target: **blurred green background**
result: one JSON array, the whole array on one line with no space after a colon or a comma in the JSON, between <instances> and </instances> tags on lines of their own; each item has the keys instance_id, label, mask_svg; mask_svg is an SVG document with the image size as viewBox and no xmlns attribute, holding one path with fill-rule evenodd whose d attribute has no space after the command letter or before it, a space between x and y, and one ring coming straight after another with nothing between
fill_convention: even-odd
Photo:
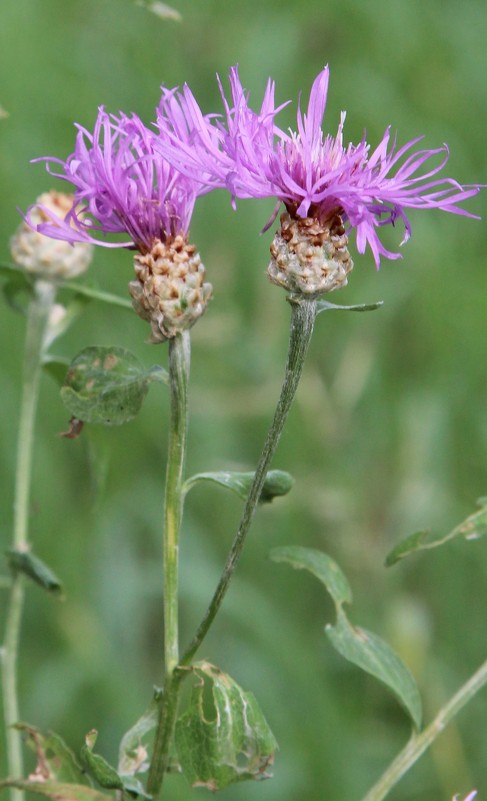
<instances>
[{"instance_id":1,"label":"blurred green background","mask_svg":"<svg viewBox=\"0 0 487 801\"><path fill-rule=\"evenodd\" d=\"M333 299L341 303L385 301L383 309L368 315L326 314L319 318L300 391L273 465L295 474L294 492L260 512L223 610L201 653L257 695L280 745L273 781L229 787L221 796L229 801L350 801L361 797L408 737L408 720L384 688L336 656L322 630L334 613L325 591L313 578L267 560L269 548L285 543L322 548L342 565L355 590L351 618L390 641L414 671L425 700L426 720L486 657L487 543L456 542L385 570L384 555L402 536L424 527L446 532L474 510L477 497L487 494L486 223L434 212L411 213L413 236L399 262L385 262L378 274L369 255L357 257L349 286ZM189 83L206 111L221 108L215 77L236 64L257 105L269 74L277 80L277 101L294 100L281 116L281 125L292 125L299 91L306 97L316 73L329 62L331 79L325 126L335 134L341 109L347 109L346 140L378 142L388 124L398 130L400 143L424 133L427 148L448 142L452 153L447 173L464 183L487 182L485 137L487 128L487 7L478 0L367 0L246 0L172 0L183 22L165 21L128 0L3 0L0 9L0 103L10 115L0 121L0 260L9 261L8 240L20 221L18 211L56 183L28 160L43 154L65 157L73 150L75 121L91 127L99 104L152 119L160 87ZM154 386L139 418L121 429L87 429L76 442L58 438L68 422L55 385L46 375L42 385L34 468L31 532L35 550L64 579L67 600L58 603L35 587L29 588L21 650L22 719L60 732L76 750L89 728L98 728L100 751L114 760L120 736L144 710L161 675L160 534L168 401L164 387ZM192 415L188 472L254 467L279 389L287 343L289 311L283 292L268 283L265 272L272 232L259 236L274 202L240 202L236 215L223 192L200 200L191 229L214 287L214 301L193 334ZM206 607L236 527L241 503L222 489L201 486L188 497L182 546L182 641L187 642ZM439 801L478 787L480 799L487 797L487 697L482 693L393 792L392 800ZM24 320L5 306L0 318L2 550L10 541L15 446ZM54 350L69 358L89 344L127 346L148 365L166 360L166 347L145 345L148 329L133 313L93 303ZM98 250L88 279L123 296L132 272L130 253ZM168 779L168 797L180 801L206 795L176 776ZM487 219L485 193L469 202L469 209ZM399 242L402 231L387 232L387 242Z\"/></svg>"}]
</instances>

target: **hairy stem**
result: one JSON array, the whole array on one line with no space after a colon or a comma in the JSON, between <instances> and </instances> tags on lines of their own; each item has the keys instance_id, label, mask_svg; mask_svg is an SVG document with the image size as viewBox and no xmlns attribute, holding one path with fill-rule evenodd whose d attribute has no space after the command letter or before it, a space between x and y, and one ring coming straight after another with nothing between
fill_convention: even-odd
<instances>
[{"instance_id":1,"label":"hairy stem","mask_svg":"<svg viewBox=\"0 0 487 801\"><path fill-rule=\"evenodd\" d=\"M285 375L278 403L255 473L253 482L245 504L238 529L219 582L204 617L199 626L193 639L180 660L180 666L188 666L203 641L220 607L241 554L262 490L270 463L274 454L298 386L306 354L312 335L316 313L316 301L303 299L290 299L292 311L289 346Z\"/></svg>"},{"instance_id":2,"label":"hairy stem","mask_svg":"<svg viewBox=\"0 0 487 801\"><path fill-rule=\"evenodd\" d=\"M188 424L188 399L187 395L190 364L190 333L186 331L176 335L169 343L169 377L171 404L170 423L165 495L165 517L163 551L164 646L165 668L164 687L159 709L159 718L155 738L153 756L148 779L148 792L155 797L159 795L169 760L169 753L177 711L179 674L175 669L178 664L179 655L178 632L178 583L179 537L182 513L182 495Z\"/></svg>"},{"instance_id":3,"label":"hairy stem","mask_svg":"<svg viewBox=\"0 0 487 801\"><path fill-rule=\"evenodd\" d=\"M39 279L34 286L34 294L28 308L23 370L23 381L17 447L14 508L13 550L24 551L28 549L28 526L34 430L42 362L44 340L50 313L55 297L55 285ZM19 720L17 677L17 664L24 595L23 578L18 573L12 580L5 627L5 633L2 651L2 685L8 771L11 778L21 778L23 774L23 764L20 732L11 727ZM21 801L24 795L21 790L11 789L11 801Z\"/></svg>"},{"instance_id":4,"label":"hairy stem","mask_svg":"<svg viewBox=\"0 0 487 801\"><path fill-rule=\"evenodd\" d=\"M432 722L421 733L414 733L404 748L393 761L373 788L364 796L363 801L382 801L403 776L415 763L442 732L456 715L487 683L487 660L440 710Z\"/></svg>"}]
</instances>

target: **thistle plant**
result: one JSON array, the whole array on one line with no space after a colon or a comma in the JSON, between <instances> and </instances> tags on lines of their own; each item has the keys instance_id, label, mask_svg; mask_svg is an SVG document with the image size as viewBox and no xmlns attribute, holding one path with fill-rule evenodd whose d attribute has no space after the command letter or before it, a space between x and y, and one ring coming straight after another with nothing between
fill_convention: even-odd
<instances>
[{"instance_id":1,"label":"thistle plant","mask_svg":"<svg viewBox=\"0 0 487 801\"><path fill-rule=\"evenodd\" d=\"M97 783L96 801L126 794L148 798L166 797L165 777L176 765L193 785L217 790L243 780L268 778L277 743L254 697L206 659L194 660L222 604L259 505L289 491L293 483L289 474L270 467L299 383L318 314L332 310L361 312L379 308L380 303L346 306L333 304L320 296L346 286L353 266L348 243L353 234L359 255L370 249L378 268L382 260L400 257L381 242L380 230L399 221L404 226L403 244L412 235L408 209L436 209L471 217L475 216L462 205L481 189L439 176L448 161L448 148L418 149L421 137L399 146L388 128L374 150L365 141L344 145L345 112L341 116L336 137L322 132L330 72L326 66L313 82L306 114L298 104L296 131L283 131L275 121L284 105L275 106L275 84L269 80L260 109L254 112L235 67L230 72L230 100L219 81L224 113L204 115L188 85L181 90L163 88L153 127L147 127L137 116L109 115L100 107L93 132L79 126L74 153L65 160L45 158L50 173L74 186L73 200L64 213L41 198L24 217L36 234L79 247L94 244L134 251L135 278L128 285L134 311L149 325L149 343L168 346L168 371L159 364L147 369L122 348L87 348L72 360L60 391L78 433L82 424L121 424L136 416L151 382L169 386L170 415L164 501L162 584L164 664L151 706L121 740L119 765L115 768L94 751L96 732L87 734L78 762L64 744L30 726L23 727L38 756L37 770L28 778L22 777L19 759L10 760L10 777L1 786L80 801L95 797L91 782ZM263 230L270 228L284 206L270 249L269 280L286 291L291 310L289 345L281 392L256 468L252 473L202 473L186 478L190 357L190 330L206 309L212 293L197 248L189 240L189 227L196 198L218 189L229 191L232 200L275 197L275 211ZM340 567L327 555L309 548L283 545L272 552L272 559L312 573L324 584L336 607L336 623L326 628L331 643L342 656L385 684L408 713L414 730L410 741L363 800L381 801L458 711L487 681L487 663L478 670L423 730L420 692L410 671L391 647L375 634L353 625L345 608L351 604L352 590ZM243 499L242 514L225 565L202 620L184 648L179 647L179 544L185 500L192 486L208 480L231 489ZM485 529L486 506L446 537L407 539L388 557L391 564L415 550L434 547L455 536L478 536ZM190 676L193 683L188 705L182 708L181 687ZM16 580L22 580L22 564L15 563ZM9 727L16 718L16 707L6 716ZM209 690L212 715L205 710Z\"/></svg>"}]
</instances>

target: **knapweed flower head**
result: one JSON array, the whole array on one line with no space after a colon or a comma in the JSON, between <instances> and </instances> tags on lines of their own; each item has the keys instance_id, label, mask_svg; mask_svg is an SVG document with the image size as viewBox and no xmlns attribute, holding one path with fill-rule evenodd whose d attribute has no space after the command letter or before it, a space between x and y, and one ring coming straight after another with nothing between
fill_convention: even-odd
<instances>
[{"instance_id":1,"label":"knapweed flower head","mask_svg":"<svg viewBox=\"0 0 487 801\"><path fill-rule=\"evenodd\" d=\"M182 152L174 138L166 140L165 150L168 158L189 176L201 176L227 188L234 198L275 197L278 202L273 220L282 202L286 209L281 228L271 248L272 259L269 270L271 279L291 290L315 295L344 285L352 264L347 248L347 235L355 228L358 253L370 247L378 268L381 257L396 259L401 254L387 250L379 236L380 227L402 221L404 227L403 244L412 233L407 211L411 208L436 208L456 214L473 216L460 205L479 191L479 186L462 186L453 179L436 177L448 160L448 148L424 149L417 148L422 136L399 147L388 127L376 149L371 149L364 138L357 144L344 145L345 111L341 115L337 135L324 134L322 127L328 93L329 71L326 66L313 82L306 114L298 105L296 131L283 131L275 125L276 108L274 101L274 84L269 81L260 111L253 112L235 67L230 72L231 99L227 101L223 89L224 120L215 122L216 136L199 139L195 148ZM196 122L195 101L185 87L183 111L190 116L191 124ZM167 130L164 97L158 120L161 131Z\"/></svg>"},{"instance_id":2,"label":"knapweed flower head","mask_svg":"<svg viewBox=\"0 0 487 801\"><path fill-rule=\"evenodd\" d=\"M16 264L31 275L51 281L68 280L81 274L87 269L91 261L93 248L88 242L79 243L72 247L65 241L55 240L43 234L24 221L20 225L10 241L10 246L12 257ZM48 214L59 217L65 215L71 208L74 200L73 196L58 192L53 191L42 194L36 201L36 207L32 210L31 222L40 225L49 221Z\"/></svg>"},{"instance_id":3,"label":"knapweed flower head","mask_svg":"<svg viewBox=\"0 0 487 801\"><path fill-rule=\"evenodd\" d=\"M32 226L37 222L35 214L42 213L48 219L35 227L40 233L72 243L85 242L112 247L127 247L138 251L135 260L136 279L129 286L136 312L151 324L152 340L158 342L174 336L177 331L189 327L203 313L211 293L211 285L204 283L205 271L194 246L187 243L189 225L196 197L207 189L201 181L197 183L182 174L162 158L158 148L159 136L145 126L137 116L110 115L101 107L92 133L79 125L74 152L64 161L54 158L45 158L49 173L74 185L74 202L62 219L46 205L38 204L27 212L26 219ZM127 234L129 239L114 241L112 235Z\"/></svg>"}]
</instances>

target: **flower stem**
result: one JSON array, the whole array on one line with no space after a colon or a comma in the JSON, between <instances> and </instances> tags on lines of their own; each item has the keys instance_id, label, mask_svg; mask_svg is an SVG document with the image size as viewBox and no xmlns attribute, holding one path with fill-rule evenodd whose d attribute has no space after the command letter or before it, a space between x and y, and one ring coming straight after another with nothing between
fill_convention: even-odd
<instances>
[{"instance_id":1,"label":"flower stem","mask_svg":"<svg viewBox=\"0 0 487 801\"><path fill-rule=\"evenodd\" d=\"M404 748L393 761L376 784L364 797L362 801L382 801L403 776L415 763L442 732L455 716L475 695L481 689L487 684L487 660L480 667L446 704L442 707L432 722L421 733L414 733Z\"/></svg>"},{"instance_id":2,"label":"flower stem","mask_svg":"<svg viewBox=\"0 0 487 801\"><path fill-rule=\"evenodd\" d=\"M164 541L163 545L164 647L165 671L163 691L160 703L158 724L155 737L153 755L147 785L148 792L155 797L159 795L169 760L169 751L172 740L177 710L180 672L175 670L178 664L179 655L178 632L178 574L179 536L182 513L182 488L185 460L188 423L188 387L190 363L190 336L188 331L183 331L169 341L169 378L171 405L168 456L166 475Z\"/></svg>"},{"instance_id":3,"label":"flower stem","mask_svg":"<svg viewBox=\"0 0 487 801\"><path fill-rule=\"evenodd\" d=\"M222 574L212 599L193 639L180 660L180 666L188 666L203 641L220 607L239 559L260 497L271 460L274 454L298 386L306 354L312 334L316 315L316 300L289 297L292 311L289 346L285 375L277 407L255 473L253 482L243 511L238 530L230 551Z\"/></svg>"},{"instance_id":4,"label":"flower stem","mask_svg":"<svg viewBox=\"0 0 487 801\"><path fill-rule=\"evenodd\" d=\"M17 444L17 454L14 507L14 524L12 549L24 552L28 547L28 526L34 430L45 336L56 290L55 285L47 281L39 280L34 284L34 294L28 308L23 370L23 383ZM11 778L21 778L23 774L23 764L20 732L11 727L19 720L17 681L17 665L24 594L23 578L18 573L12 581L5 627L5 633L2 651L2 685L8 771ZM21 801L24 792L17 789L11 789L11 801Z\"/></svg>"}]
</instances>

